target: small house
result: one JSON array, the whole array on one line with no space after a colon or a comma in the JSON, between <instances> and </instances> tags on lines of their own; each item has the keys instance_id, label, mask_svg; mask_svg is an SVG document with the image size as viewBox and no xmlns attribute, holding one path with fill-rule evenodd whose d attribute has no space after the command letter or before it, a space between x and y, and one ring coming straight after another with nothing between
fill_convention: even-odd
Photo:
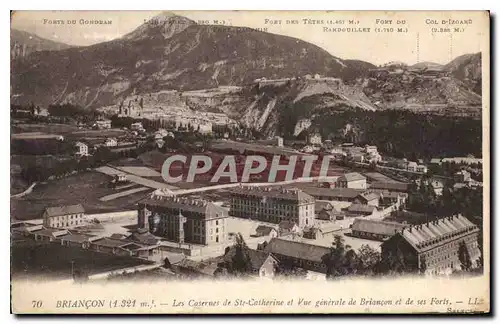
<instances>
[{"instance_id":1,"label":"small house","mask_svg":"<svg viewBox=\"0 0 500 324\"><path fill-rule=\"evenodd\" d=\"M88 145L82 142L77 142L76 141L75 146L77 150L75 154L79 156L86 156L89 154L89 150Z\"/></svg>"},{"instance_id":2,"label":"small house","mask_svg":"<svg viewBox=\"0 0 500 324\"><path fill-rule=\"evenodd\" d=\"M352 172L350 173L346 173L338 178L337 181L337 187L340 188L362 189L366 189L366 177L356 172Z\"/></svg>"},{"instance_id":3,"label":"small house","mask_svg":"<svg viewBox=\"0 0 500 324\"><path fill-rule=\"evenodd\" d=\"M272 238L279 236L277 231L274 227L262 225L260 225L256 228L255 232L256 232L255 236L259 237L268 236Z\"/></svg>"},{"instance_id":4,"label":"small house","mask_svg":"<svg viewBox=\"0 0 500 324\"><path fill-rule=\"evenodd\" d=\"M378 194L373 192L371 193L366 193L358 195L355 200L354 203L362 204L365 205L369 205L378 207L379 206L380 198L380 194Z\"/></svg>"},{"instance_id":5,"label":"small house","mask_svg":"<svg viewBox=\"0 0 500 324\"><path fill-rule=\"evenodd\" d=\"M290 235L294 234L298 234L300 233L300 229L298 225L294 222L288 221L282 221L279 223L279 227L278 232L279 236Z\"/></svg>"}]
</instances>

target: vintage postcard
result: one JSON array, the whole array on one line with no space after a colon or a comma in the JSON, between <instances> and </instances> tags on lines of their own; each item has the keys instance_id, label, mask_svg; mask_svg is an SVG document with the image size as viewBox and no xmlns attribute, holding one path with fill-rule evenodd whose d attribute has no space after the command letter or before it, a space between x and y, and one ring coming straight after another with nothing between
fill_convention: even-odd
<instances>
[{"instance_id":1,"label":"vintage postcard","mask_svg":"<svg viewBox=\"0 0 500 324\"><path fill-rule=\"evenodd\" d=\"M424 313L475 314L490 313L490 19L488 11L16 11L11 13L10 162L11 309L14 314L259 314L316 313L323 314Z\"/></svg>"}]
</instances>

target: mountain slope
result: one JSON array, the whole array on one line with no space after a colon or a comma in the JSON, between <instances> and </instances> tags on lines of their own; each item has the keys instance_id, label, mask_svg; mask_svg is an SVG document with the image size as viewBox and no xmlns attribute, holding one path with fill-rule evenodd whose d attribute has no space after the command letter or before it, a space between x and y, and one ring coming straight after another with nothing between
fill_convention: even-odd
<instances>
[{"instance_id":1,"label":"mountain slope","mask_svg":"<svg viewBox=\"0 0 500 324\"><path fill-rule=\"evenodd\" d=\"M25 57L31 53L39 51L52 51L66 49L71 47L70 45L42 38L34 34L14 29L11 29L11 36L10 43L11 53L12 59L16 59L20 57Z\"/></svg>"},{"instance_id":2,"label":"mountain slope","mask_svg":"<svg viewBox=\"0 0 500 324\"><path fill-rule=\"evenodd\" d=\"M246 28L219 26L198 25L186 18L172 15L162 15L153 19L156 23L146 23L120 39L87 47L73 48L55 52L40 52L32 54L29 59L14 67L11 81L14 100L20 104L32 101L47 105L53 103L68 102L87 107L97 107L115 104L131 94L156 92L165 89L191 90L216 87L220 85L241 85L248 84L261 77L272 78L292 77L318 73L331 76L355 75L359 72L319 47L297 39L262 32Z\"/></svg>"},{"instance_id":3,"label":"mountain slope","mask_svg":"<svg viewBox=\"0 0 500 324\"><path fill-rule=\"evenodd\" d=\"M456 58L446 65L445 65L444 69L450 72L453 76L462 81L466 84L475 92L480 95L481 94L482 80L482 74L481 53L476 53L474 54L467 54L460 56Z\"/></svg>"}]
</instances>

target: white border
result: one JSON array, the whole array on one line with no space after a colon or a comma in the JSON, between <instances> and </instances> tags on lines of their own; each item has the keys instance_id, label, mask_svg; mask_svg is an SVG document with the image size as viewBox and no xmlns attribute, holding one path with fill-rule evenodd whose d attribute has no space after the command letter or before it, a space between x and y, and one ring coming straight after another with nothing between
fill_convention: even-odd
<instances>
[{"instance_id":1,"label":"white border","mask_svg":"<svg viewBox=\"0 0 500 324\"><path fill-rule=\"evenodd\" d=\"M17 1L12 4L18 10L47 10L55 8L59 10L154 10L162 9L171 10L336 10L470 10L490 9L493 14L498 13L499 1L476 0L472 1L457 1L445 3L433 0L405 1L396 0L360 1L352 1L310 0L301 2L283 1L255 0L243 2L229 1L216 1L186 0L177 2L155 1L142 0L138 2L104 2L100 0L87 0L82 2L54 0L32 1ZM5 48L0 52L2 57L2 91L4 102L1 112L4 116L0 120L4 124L0 129L3 147L9 147L10 129L9 125L10 87L10 57L7 42L10 36L10 18L5 7L2 23L5 27L1 29L4 41L1 45ZM3 210L4 229L1 260L10 260L10 239L9 226L10 202L7 197L10 192L9 181L7 170L10 165L9 154L4 153L1 158L2 175L1 182L1 195ZM10 322L19 320L10 314L10 269L4 265L1 269L3 280L0 289L2 310L0 319ZM375 321L386 321L392 319L386 318L369 319L365 318L351 318L350 321L357 321L363 324L366 320ZM58 321L79 320L76 318L55 318L51 317L43 320L50 323ZM99 323L124 320L124 318L108 318L94 320ZM443 319L441 321L472 321L473 319L463 318ZM38 318L24 318L23 322L39 322ZM138 323L147 318L142 317L127 320ZM201 318L183 318L189 322L197 322ZM427 323L437 322L437 319L424 318ZM498 201L500 194L496 191L493 201ZM496 113L492 125L498 121L499 113ZM500 138L495 128L492 138ZM498 92L498 84L495 84L492 94ZM270 320L261 318L251 320L269 322ZM498 218L495 223L495 233L498 233ZM496 37L492 42L492 46L497 49ZM397 321L407 321L410 319L392 318ZM497 109L496 100L492 105L492 110ZM493 77L499 69L496 64L496 70L491 72ZM332 318L336 321L346 321L341 318ZM498 298L494 307L498 310ZM220 318L204 319L220 321ZM87 321L88 317L83 317L79 319ZM239 320L233 317L225 320ZM168 318L169 322L178 318ZM301 321L309 319L301 318L296 318ZM499 144L495 141L495 148ZM499 183L495 180L494 186ZM492 253L497 251L493 248Z\"/></svg>"}]
</instances>

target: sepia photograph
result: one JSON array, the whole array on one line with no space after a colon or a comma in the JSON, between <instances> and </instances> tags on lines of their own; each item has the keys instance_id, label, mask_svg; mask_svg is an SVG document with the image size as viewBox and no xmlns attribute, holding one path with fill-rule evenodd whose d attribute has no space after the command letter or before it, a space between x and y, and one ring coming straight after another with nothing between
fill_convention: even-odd
<instances>
[{"instance_id":1,"label":"sepia photograph","mask_svg":"<svg viewBox=\"0 0 500 324\"><path fill-rule=\"evenodd\" d=\"M14 314L121 313L279 313L423 313L474 314L490 312L490 14L484 11L12 11L10 37L10 219L11 309Z\"/></svg>"}]
</instances>

